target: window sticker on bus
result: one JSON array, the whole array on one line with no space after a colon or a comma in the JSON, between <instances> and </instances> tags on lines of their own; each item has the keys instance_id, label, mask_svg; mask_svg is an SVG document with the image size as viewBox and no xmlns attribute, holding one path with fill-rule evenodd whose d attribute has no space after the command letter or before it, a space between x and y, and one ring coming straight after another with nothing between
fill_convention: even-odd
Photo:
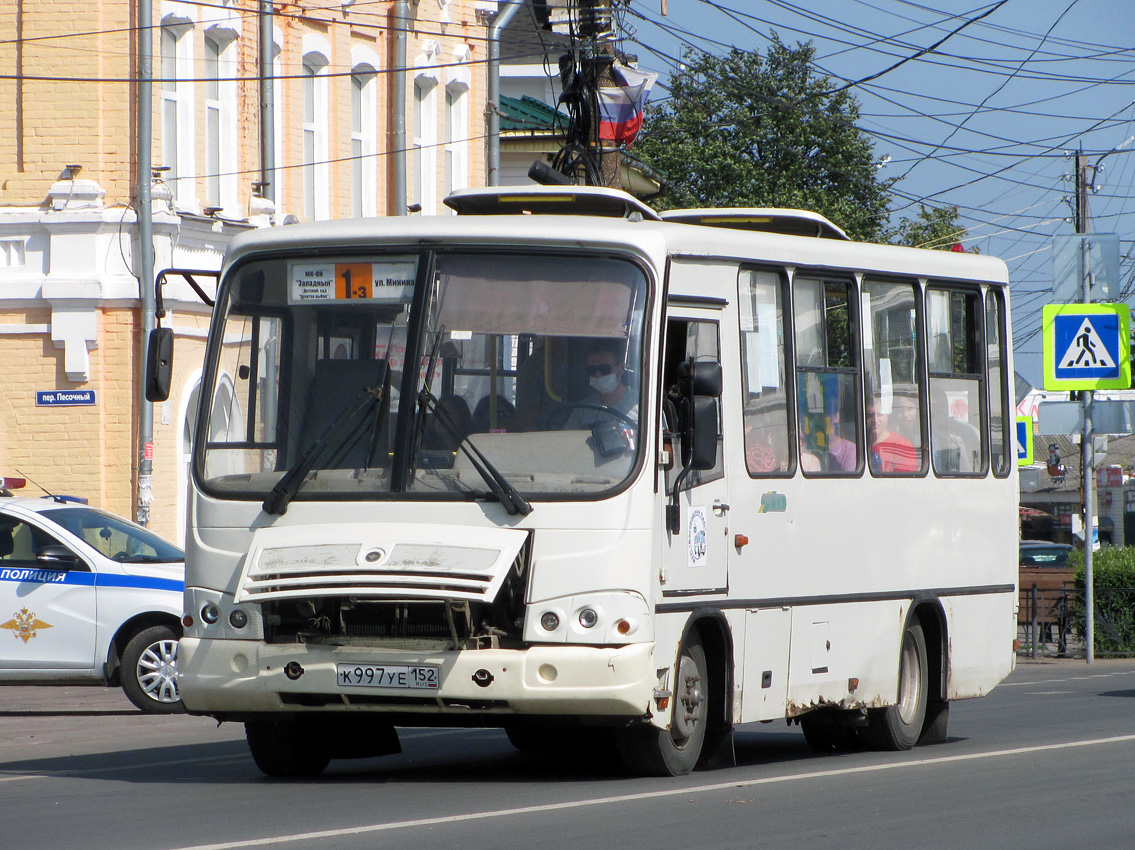
<instances>
[{"instance_id":1,"label":"window sticker on bus","mask_svg":"<svg viewBox=\"0 0 1135 850\"><path fill-rule=\"evenodd\" d=\"M289 304L315 301L333 301L364 300L407 303L411 300L416 277L416 261L396 260L379 263L347 262L335 263L291 263L290 268Z\"/></svg>"}]
</instances>

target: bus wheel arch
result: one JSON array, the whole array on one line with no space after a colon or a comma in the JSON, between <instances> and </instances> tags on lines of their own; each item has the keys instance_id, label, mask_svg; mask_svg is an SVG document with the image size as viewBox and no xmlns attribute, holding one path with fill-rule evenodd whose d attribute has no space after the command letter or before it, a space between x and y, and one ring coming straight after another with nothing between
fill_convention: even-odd
<instances>
[{"instance_id":1,"label":"bus wheel arch","mask_svg":"<svg viewBox=\"0 0 1135 850\"><path fill-rule=\"evenodd\" d=\"M909 612L902 632L898 670L897 704L869 711L868 726L862 730L864 741L872 748L886 750L908 750L917 744L945 741L948 712L945 685L948 668L948 643L942 609L937 600L915 601Z\"/></svg>"},{"instance_id":2,"label":"bus wheel arch","mask_svg":"<svg viewBox=\"0 0 1135 850\"><path fill-rule=\"evenodd\" d=\"M666 729L644 722L620 731L617 740L619 752L624 764L631 772L641 775L675 776L689 774L694 768L720 763L722 750L732 755L732 709L729 695L732 690L732 647L723 613L716 612L702 616L692 616L686 626L672 670Z\"/></svg>"}]
</instances>

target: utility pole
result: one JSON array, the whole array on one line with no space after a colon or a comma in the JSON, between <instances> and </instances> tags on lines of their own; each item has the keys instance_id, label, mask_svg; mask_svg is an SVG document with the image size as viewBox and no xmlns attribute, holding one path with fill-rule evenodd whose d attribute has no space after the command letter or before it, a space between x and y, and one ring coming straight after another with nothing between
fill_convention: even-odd
<instances>
[{"instance_id":1,"label":"utility pole","mask_svg":"<svg viewBox=\"0 0 1135 850\"><path fill-rule=\"evenodd\" d=\"M152 37L152 0L138 0L138 79L137 88L136 189L139 256L138 271L141 329L138 388L139 404L136 508L135 519L142 527L148 524L152 499L153 404L146 399L146 382L143 378L148 351L149 336L155 325L154 256L152 229L151 167L153 50Z\"/></svg>"},{"instance_id":2,"label":"utility pole","mask_svg":"<svg viewBox=\"0 0 1135 850\"><path fill-rule=\"evenodd\" d=\"M1094 595L1093 562L1094 530L1095 525L1093 495L1094 473L1094 456L1092 415L1093 391L1084 389L1081 393L1083 409L1083 424L1081 454L1083 501L1085 584L1085 627L1086 663L1094 664ZM1088 158L1081 151L1076 157L1076 232L1082 234L1089 233L1090 217L1088 201L1089 171ZM1091 282L1090 263L1085 255L1082 267L1085 271L1082 277L1082 301L1086 304L1091 303ZM1081 251L1086 254L1090 248L1085 239L1081 244Z\"/></svg>"}]
</instances>

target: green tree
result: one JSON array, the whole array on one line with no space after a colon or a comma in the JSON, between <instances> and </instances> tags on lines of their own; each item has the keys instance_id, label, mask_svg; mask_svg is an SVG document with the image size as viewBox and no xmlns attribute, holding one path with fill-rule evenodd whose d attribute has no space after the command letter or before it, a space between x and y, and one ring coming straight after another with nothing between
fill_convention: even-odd
<instances>
[{"instance_id":1,"label":"green tree","mask_svg":"<svg viewBox=\"0 0 1135 850\"><path fill-rule=\"evenodd\" d=\"M946 250L953 250L953 246L960 243L966 229L958 223L958 208L954 206L938 208L928 208L920 204L918 218L903 218L898 225L886 230L883 237L890 243L904 246ZM975 247L971 252L978 253Z\"/></svg>"},{"instance_id":2,"label":"green tree","mask_svg":"<svg viewBox=\"0 0 1135 850\"><path fill-rule=\"evenodd\" d=\"M670 102L650 109L635 153L668 176L668 190L654 202L659 208L692 207L777 207L809 209L825 215L856 239L879 239L887 222L888 186L879 180L870 139L854 125L860 114L857 99L824 76L814 73L811 63L815 52L810 43L788 47L774 35L765 55L734 49L722 56L687 51L685 68L670 78Z\"/></svg>"}]
</instances>

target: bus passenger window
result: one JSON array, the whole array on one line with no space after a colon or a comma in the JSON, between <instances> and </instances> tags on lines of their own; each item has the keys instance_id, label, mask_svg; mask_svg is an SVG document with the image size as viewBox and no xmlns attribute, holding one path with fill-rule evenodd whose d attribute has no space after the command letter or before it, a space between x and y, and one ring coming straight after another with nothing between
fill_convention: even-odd
<instances>
[{"instance_id":1,"label":"bus passenger window","mask_svg":"<svg viewBox=\"0 0 1135 850\"><path fill-rule=\"evenodd\" d=\"M780 274L770 271L742 270L739 280L739 300L741 331L741 353L745 454L747 472L754 477L792 475L795 451L789 446L788 409L784 343L783 280Z\"/></svg>"},{"instance_id":2,"label":"bus passenger window","mask_svg":"<svg viewBox=\"0 0 1135 850\"><path fill-rule=\"evenodd\" d=\"M868 461L872 474L879 476L923 473L926 469L920 379L920 356L915 289L912 283L887 282L864 280L862 295L864 383L868 445Z\"/></svg>"},{"instance_id":3,"label":"bus passenger window","mask_svg":"<svg viewBox=\"0 0 1135 850\"><path fill-rule=\"evenodd\" d=\"M934 471L940 475L984 475L988 467L988 441L982 426L982 409L984 401L983 332L983 312L979 292L930 288L926 294L927 330L930 382L931 445Z\"/></svg>"},{"instance_id":4,"label":"bus passenger window","mask_svg":"<svg viewBox=\"0 0 1135 850\"><path fill-rule=\"evenodd\" d=\"M986 296L986 318L989 415L991 440L990 453L994 474L1000 476L1008 475L1012 461L1011 450L1013 443L1011 436L1014 421L1008 413L1006 373L1005 366L1006 361L1003 298L1000 292L990 289Z\"/></svg>"},{"instance_id":5,"label":"bus passenger window","mask_svg":"<svg viewBox=\"0 0 1135 850\"><path fill-rule=\"evenodd\" d=\"M854 343L856 318L851 297L851 284L846 281L798 276L794 282L794 311L797 361L797 401L801 467L806 475L858 475L861 469L860 408L858 400L858 359Z\"/></svg>"}]
</instances>

